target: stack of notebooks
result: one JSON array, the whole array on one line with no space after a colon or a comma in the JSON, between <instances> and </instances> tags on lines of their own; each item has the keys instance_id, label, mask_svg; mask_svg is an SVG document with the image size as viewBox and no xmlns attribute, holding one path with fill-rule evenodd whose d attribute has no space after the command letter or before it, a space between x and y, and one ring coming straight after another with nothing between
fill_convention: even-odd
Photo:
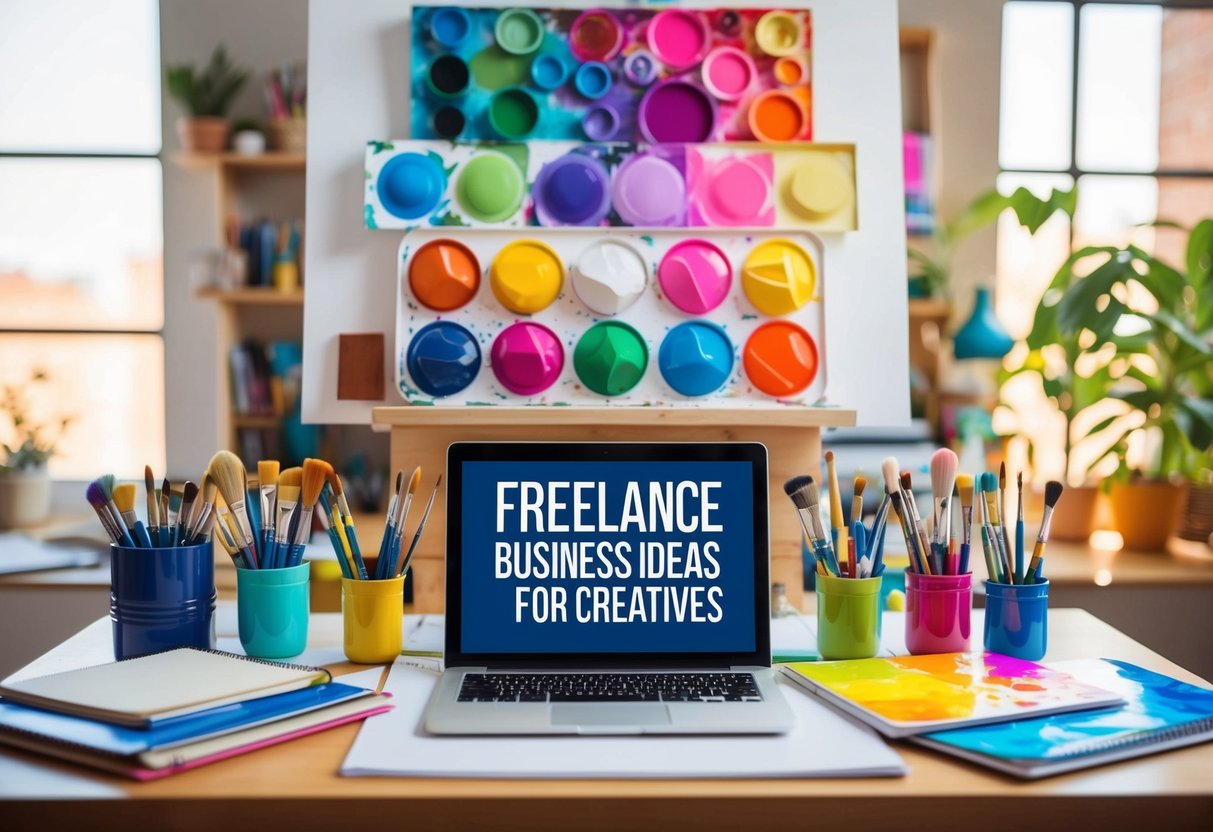
<instances>
[{"instance_id":1,"label":"stack of notebooks","mask_svg":"<svg viewBox=\"0 0 1213 832\"><path fill-rule=\"evenodd\" d=\"M325 669L261 661L230 653L184 648L127 660L0 685L0 742L143 780L155 779L391 710L386 697L372 690L336 683Z\"/></svg>"},{"instance_id":2,"label":"stack of notebooks","mask_svg":"<svg viewBox=\"0 0 1213 832\"><path fill-rule=\"evenodd\" d=\"M783 671L790 679L889 738L902 738L1015 776L1033 779L1213 740L1213 692L1124 662L1108 660L1061 661L1049 667L992 653L957 653L833 662L805 662L783 665Z\"/></svg>"}]
</instances>

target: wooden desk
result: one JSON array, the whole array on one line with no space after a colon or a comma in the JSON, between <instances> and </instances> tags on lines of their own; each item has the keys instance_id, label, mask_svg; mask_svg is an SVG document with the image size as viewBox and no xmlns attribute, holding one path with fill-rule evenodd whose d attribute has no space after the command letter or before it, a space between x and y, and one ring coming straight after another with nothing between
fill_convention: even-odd
<instances>
[{"instance_id":1,"label":"wooden desk","mask_svg":"<svg viewBox=\"0 0 1213 832\"><path fill-rule=\"evenodd\" d=\"M1165 818L1167 830L1213 829L1213 743L1033 783L1023 783L905 745L898 746L912 771L906 778L870 780L690 781L528 781L440 779L340 778L336 773L358 728L348 726L152 783L138 784L16 751L0 750L0 794L6 829L172 828L182 830L379 828L388 822L406 829L681 829L712 830L765 829L1004 829L1135 830L1149 817ZM1065 608L1051 612L1049 660L1105 656L1119 658L1196 683L1201 680L1085 612ZM357 668L344 664L333 667L338 674ZM829 753L829 749L806 749L806 753Z\"/></svg>"}]
</instances>

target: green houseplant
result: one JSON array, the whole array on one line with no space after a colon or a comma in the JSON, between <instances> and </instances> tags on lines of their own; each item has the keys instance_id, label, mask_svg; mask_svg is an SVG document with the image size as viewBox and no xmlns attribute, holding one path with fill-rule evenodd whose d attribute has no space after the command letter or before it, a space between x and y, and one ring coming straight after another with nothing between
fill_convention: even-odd
<instances>
[{"instance_id":1,"label":"green houseplant","mask_svg":"<svg viewBox=\"0 0 1213 832\"><path fill-rule=\"evenodd\" d=\"M220 45L214 51L207 66L200 72L191 64L170 65L166 72L168 94L189 114L178 119L177 130L184 149L190 152L221 152L225 147L230 125L227 116L233 101L248 79L248 71L237 67L229 60L225 47Z\"/></svg>"},{"instance_id":2,"label":"green houseplant","mask_svg":"<svg viewBox=\"0 0 1213 832\"><path fill-rule=\"evenodd\" d=\"M48 381L45 371L34 370L26 383L6 385L0 388L0 409L10 424L8 441L1 445L6 456L0 468L0 529L34 525L44 520L49 512L51 486L46 462L55 454L55 445L70 425L71 417L63 417L49 424L33 420L30 398L31 387Z\"/></svg>"},{"instance_id":3,"label":"green houseplant","mask_svg":"<svg viewBox=\"0 0 1213 832\"><path fill-rule=\"evenodd\" d=\"M1092 399L1104 388L1108 397L1121 403L1121 413L1109 416L1090 430L1103 435L1107 450L1097 459L1117 458L1117 472L1108 482L1113 517L1127 547L1150 550L1161 549L1178 522L1186 485L1208 468L1213 431L1213 219L1206 219L1189 229L1184 267L1177 268L1137 247L1091 246L1074 253L1063 266L1043 299L1037 316L1051 317L1062 342L1078 346L1076 357L1098 365L1083 383L1091 387L1085 398ZM1144 470L1131 469L1126 460L1131 438L1141 433L1154 447Z\"/></svg>"}]
</instances>

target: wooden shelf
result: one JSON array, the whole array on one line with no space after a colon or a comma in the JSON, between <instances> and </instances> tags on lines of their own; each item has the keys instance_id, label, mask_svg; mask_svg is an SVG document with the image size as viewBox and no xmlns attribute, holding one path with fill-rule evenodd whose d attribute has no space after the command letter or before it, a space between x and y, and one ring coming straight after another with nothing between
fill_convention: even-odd
<instances>
[{"instance_id":1,"label":"wooden shelf","mask_svg":"<svg viewBox=\"0 0 1213 832\"><path fill-rule=\"evenodd\" d=\"M302 172L306 165L306 154L295 152L272 152L255 155L245 155L225 152L213 154L177 152L170 156L173 162L184 168L191 169L224 169L236 171L263 172L267 171Z\"/></svg>"},{"instance_id":2,"label":"wooden shelf","mask_svg":"<svg viewBox=\"0 0 1213 832\"><path fill-rule=\"evenodd\" d=\"M722 427L846 427L855 425L856 411L843 409L795 407L763 408L637 407L480 406L474 407L402 406L398 407L377 407L372 410L372 425L420 427L550 425L572 426L577 425L642 426L661 425L695 428Z\"/></svg>"},{"instance_id":3,"label":"wooden shelf","mask_svg":"<svg viewBox=\"0 0 1213 832\"><path fill-rule=\"evenodd\" d=\"M196 291L196 298L214 300L224 304L254 306L303 306L305 292L301 289L285 292L268 287L248 287L237 289L204 288Z\"/></svg>"},{"instance_id":4,"label":"wooden shelf","mask_svg":"<svg viewBox=\"0 0 1213 832\"><path fill-rule=\"evenodd\" d=\"M929 319L944 320L950 317L951 307L948 301L935 298L910 298L908 302L909 317L912 321Z\"/></svg>"}]
</instances>

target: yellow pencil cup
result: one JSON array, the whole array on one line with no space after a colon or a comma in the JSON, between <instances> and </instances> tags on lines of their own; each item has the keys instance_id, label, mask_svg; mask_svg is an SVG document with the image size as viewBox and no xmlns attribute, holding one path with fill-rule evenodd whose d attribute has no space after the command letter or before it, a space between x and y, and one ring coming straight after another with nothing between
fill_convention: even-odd
<instances>
[{"instance_id":1,"label":"yellow pencil cup","mask_svg":"<svg viewBox=\"0 0 1213 832\"><path fill-rule=\"evenodd\" d=\"M342 604L344 628L344 651L347 658L354 663L379 664L393 661L402 652L403 606L403 592L404 576L383 580L342 579Z\"/></svg>"},{"instance_id":2,"label":"yellow pencil cup","mask_svg":"<svg viewBox=\"0 0 1213 832\"><path fill-rule=\"evenodd\" d=\"M275 289L280 292L292 292L298 289L300 285L299 267L295 261L283 259L273 263L271 274L272 283Z\"/></svg>"}]
</instances>

